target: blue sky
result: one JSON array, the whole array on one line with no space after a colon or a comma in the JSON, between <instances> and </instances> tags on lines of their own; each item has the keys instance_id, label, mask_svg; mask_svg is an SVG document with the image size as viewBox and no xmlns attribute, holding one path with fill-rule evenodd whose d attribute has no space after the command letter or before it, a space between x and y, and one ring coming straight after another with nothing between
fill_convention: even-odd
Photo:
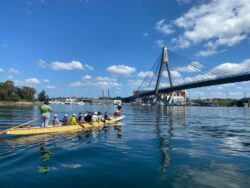
<instances>
[{"instance_id":1,"label":"blue sky","mask_svg":"<svg viewBox=\"0 0 250 188\"><path fill-rule=\"evenodd\" d=\"M249 36L250 30L250 7L247 0L228 1L220 0L157 0L129 0L125 1L105 0L17 0L9 1L5 0L0 2L0 81L13 80L20 86L24 85L33 86L40 92L43 88L51 97L62 96L76 96L97 97L101 95L103 89L110 89L111 96L126 96L131 95L133 90L137 88L144 76L152 74L147 72L161 52L162 44L166 43L170 51L170 62L176 84L201 78L200 72L205 73L205 77L218 76L214 74L215 70L228 74L249 71L250 66L249 49L250 40ZM247 97L250 90L249 82L246 82L189 90L190 98L225 97L228 91L230 98L242 98L245 92ZM186 58L182 63L175 61L174 54L180 55ZM166 86L166 76L161 86ZM194 71L194 66L200 70Z\"/></svg>"}]
</instances>

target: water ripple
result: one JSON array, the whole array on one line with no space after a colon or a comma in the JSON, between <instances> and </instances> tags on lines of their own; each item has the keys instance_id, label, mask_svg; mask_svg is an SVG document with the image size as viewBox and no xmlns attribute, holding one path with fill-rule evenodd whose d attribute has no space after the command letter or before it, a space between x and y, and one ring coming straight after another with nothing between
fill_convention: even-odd
<instances>
[{"instance_id":1,"label":"water ripple","mask_svg":"<svg viewBox=\"0 0 250 188\"><path fill-rule=\"evenodd\" d=\"M16 187L19 183L27 187L37 187L52 186L69 187L73 182L81 186L89 186L96 187L104 186L162 187L249 187L250 165L250 110L243 108L177 107L152 107L124 106L123 108L126 119L120 125L109 127L103 130L80 133L25 136L17 137L0 137L0 168L2 172L0 176L2 187ZM4 129L29 120L39 114L36 106L32 108L15 108L7 107L0 110L0 128ZM107 111L112 115L114 106L75 106L53 105L54 109L60 116L64 113L83 112L87 110Z\"/></svg>"}]
</instances>

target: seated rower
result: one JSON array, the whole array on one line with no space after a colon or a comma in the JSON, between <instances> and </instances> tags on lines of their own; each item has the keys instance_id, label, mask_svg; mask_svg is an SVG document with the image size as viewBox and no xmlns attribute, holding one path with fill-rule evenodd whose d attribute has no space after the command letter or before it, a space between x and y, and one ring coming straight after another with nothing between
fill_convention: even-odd
<instances>
[{"instance_id":1,"label":"seated rower","mask_svg":"<svg viewBox=\"0 0 250 188\"><path fill-rule=\"evenodd\" d=\"M92 120L92 114L91 113L87 111L85 115L84 116L84 120L85 122L89 122L89 124Z\"/></svg>"},{"instance_id":2,"label":"seated rower","mask_svg":"<svg viewBox=\"0 0 250 188\"><path fill-rule=\"evenodd\" d=\"M79 115L77 119L78 123L81 123L81 118L82 120L83 114L81 113L79 113Z\"/></svg>"},{"instance_id":3,"label":"seated rower","mask_svg":"<svg viewBox=\"0 0 250 188\"><path fill-rule=\"evenodd\" d=\"M65 114L62 120L62 124L65 125L69 125L68 116L69 115Z\"/></svg>"},{"instance_id":4,"label":"seated rower","mask_svg":"<svg viewBox=\"0 0 250 188\"><path fill-rule=\"evenodd\" d=\"M98 112L98 121L102 121L103 117L101 112Z\"/></svg>"},{"instance_id":5,"label":"seated rower","mask_svg":"<svg viewBox=\"0 0 250 188\"><path fill-rule=\"evenodd\" d=\"M111 120L111 118L109 117L107 112L105 112L104 115L104 120L106 121L107 120Z\"/></svg>"},{"instance_id":6,"label":"seated rower","mask_svg":"<svg viewBox=\"0 0 250 188\"><path fill-rule=\"evenodd\" d=\"M52 120L52 124L54 127L61 126L61 124L58 118L58 115L56 114L54 114L54 119Z\"/></svg>"},{"instance_id":7,"label":"seated rower","mask_svg":"<svg viewBox=\"0 0 250 188\"><path fill-rule=\"evenodd\" d=\"M94 112L94 115L92 117L92 122L99 122L99 119L98 112Z\"/></svg>"},{"instance_id":8,"label":"seated rower","mask_svg":"<svg viewBox=\"0 0 250 188\"><path fill-rule=\"evenodd\" d=\"M72 114L72 116L70 120L70 125L77 125L78 123L77 124L76 114L74 114L76 113Z\"/></svg>"},{"instance_id":9,"label":"seated rower","mask_svg":"<svg viewBox=\"0 0 250 188\"><path fill-rule=\"evenodd\" d=\"M122 114L122 106L119 104L117 107L116 112L115 110L114 116L121 116Z\"/></svg>"}]
</instances>

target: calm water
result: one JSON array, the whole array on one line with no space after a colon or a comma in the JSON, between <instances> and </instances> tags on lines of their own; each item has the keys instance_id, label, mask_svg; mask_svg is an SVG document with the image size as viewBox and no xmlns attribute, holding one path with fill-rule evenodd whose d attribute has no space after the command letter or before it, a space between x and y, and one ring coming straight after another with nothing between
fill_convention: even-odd
<instances>
[{"instance_id":1,"label":"calm water","mask_svg":"<svg viewBox=\"0 0 250 188\"><path fill-rule=\"evenodd\" d=\"M123 106L126 118L119 127L114 127L104 130L85 134L81 133L57 135L43 135L16 137L0 137L0 187L37 187L53 186L67 187L71 186L85 187L89 186L94 187L199 187L250 187L250 109L240 108L184 107L145 107ZM37 106L30 108L0 108L0 128L4 129L29 120L33 117L39 116ZM52 105L53 109L61 115L65 113L79 112L89 110L93 111L97 110L113 112L114 106L78 106Z\"/></svg>"}]
</instances>

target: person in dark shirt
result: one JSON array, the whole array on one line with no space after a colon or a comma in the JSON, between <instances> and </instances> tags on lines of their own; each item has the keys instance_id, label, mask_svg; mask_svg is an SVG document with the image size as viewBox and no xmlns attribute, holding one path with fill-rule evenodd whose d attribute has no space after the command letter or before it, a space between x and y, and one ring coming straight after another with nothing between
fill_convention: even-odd
<instances>
[{"instance_id":1,"label":"person in dark shirt","mask_svg":"<svg viewBox=\"0 0 250 188\"><path fill-rule=\"evenodd\" d=\"M110 117L109 117L107 112L105 112L104 115L104 120L110 120Z\"/></svg>"},{"instance_id":2,"label":"person in dark shirt","mask_svg":"<svg viewBox=\"0 0 250 188\"><path fill-rule=\"evenodd\" d=\"M66 114L65 114L62 120L62 124L64 125L68 125L69 123L68 119L68 115Z\"/></svg>"},{"instance_id":3,"label":"person in dark shirt","mask_svg":"<svg viewBox=\"0 0 250 188\"><path fill-rule=\"evenodd\" d=\"M115 110L114 116L121 116L122 114L122 106L119 104L117 107L116 112Z\"/></svg>"},{"instance_id":4,"label":"person in dark shirt","mask_svg":"<svg viewBox=\"0 0 250 188\"><path fill-rule=\"evenodd\" d=\"M87 122L91 122L92 120L92 116L91 112L86 112L85 116L84 117L84 121Z\"/></svg>"}]
</instances>

